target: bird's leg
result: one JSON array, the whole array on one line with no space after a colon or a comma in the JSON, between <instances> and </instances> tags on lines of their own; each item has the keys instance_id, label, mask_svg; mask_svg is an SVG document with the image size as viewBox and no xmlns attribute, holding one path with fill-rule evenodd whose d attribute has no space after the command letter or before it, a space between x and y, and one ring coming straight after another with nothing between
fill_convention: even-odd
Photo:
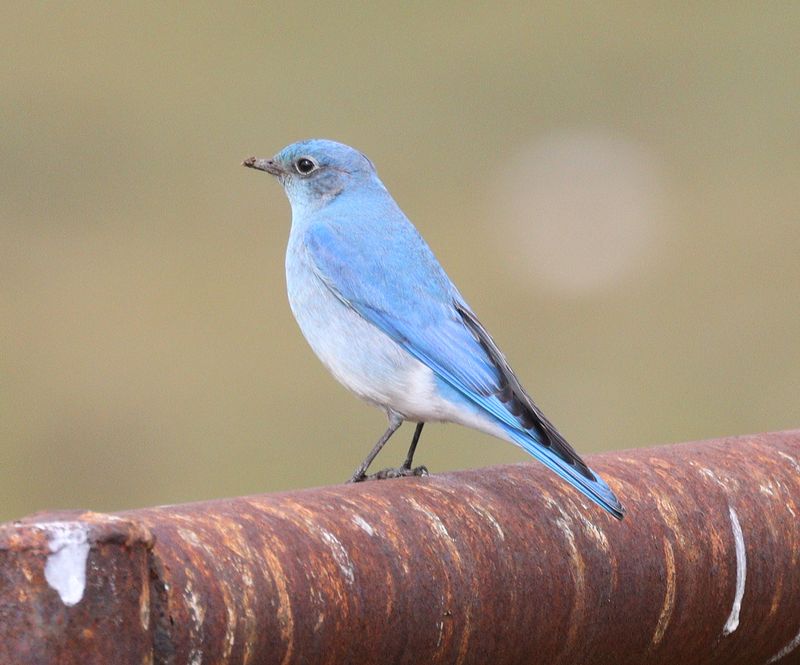
<instances>
[{"instance_id":1,"label":"bird's leg","mask_svg":"<svg viewBox=\"0 0 800 665\"><path fill-rule=\"evenodd\" d=\"M424 424L424 422L418 422L407 454L406 459L402 466L403 469L410 470L412 465L414 454L421 435ZM418 467L421 469L425 467Z\"/></svg>"},{"instance_id":2,"label":"bird's leg","mask_svg":"<svg viewBox=\"0 0 800 665\"><path fill-rule=\"evenodd\" d=\"M348 482L359 482L366 479L365 473L369 466L389 439L401 425L403 421L398 415L391 414L389 418L389 426L370 452L352 476Z\"/></svg>"},{"instance_id":3,"label":"bird's leg","mask_svg":"<svg viewBox=\"0 0 800 665\"><path fill-rule=\"evenodd\" d=\"M428 471L425 466L411 467L415 450L420 438L424 423L421 422L417 424L406 459L401 467L397 468L386 468L362 478L366 480L377 480L413 476L428 476Z\"/></svg>"}]
</instances>

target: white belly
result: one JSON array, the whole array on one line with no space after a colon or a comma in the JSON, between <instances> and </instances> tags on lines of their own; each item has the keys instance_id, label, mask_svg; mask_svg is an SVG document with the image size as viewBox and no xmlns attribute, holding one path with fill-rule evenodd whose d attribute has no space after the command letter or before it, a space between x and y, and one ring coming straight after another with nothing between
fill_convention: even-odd
<instances>
[{"instance_id":1,"label":"white belly","mask_svg":"<svg viewBox=\"0 0 800 665\"><path fill-rule=\"evenodd\" d=\"M478 409L465 404L456 404L442 397L433 371L412 356L381 331L339 300L305 263L305 257L301 255L287 262L287 282L290 306L303 334L316 354L337 380L359 397L387 411L396 413L407 420L419 422L454 422L507 439L503 431L487 416Z\"/></svg>"}]
</instances>

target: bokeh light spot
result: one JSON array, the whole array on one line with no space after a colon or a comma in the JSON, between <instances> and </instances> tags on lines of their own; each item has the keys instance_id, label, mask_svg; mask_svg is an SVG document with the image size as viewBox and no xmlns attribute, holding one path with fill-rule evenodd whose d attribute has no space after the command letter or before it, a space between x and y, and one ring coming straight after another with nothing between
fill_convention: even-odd
<instances>
[{"instance_id":1,"label":"bokeh light spot","mask_svg":"<svg viewBox=\"0 0 800 665\"><path fill-rule=\"evenodd\" d=\"M534 280L550 290L579 294L608 288L646 269L657 250L661 212L661 178L653 156L643 145L630 140L598 132L564 132L548 135L527 145L500 170L494 209L501 213L496 222L504 232L495 235L506 245L510 244L531 258L513 266L514 271L529 269Z\"/></svg>"}]
</instances>

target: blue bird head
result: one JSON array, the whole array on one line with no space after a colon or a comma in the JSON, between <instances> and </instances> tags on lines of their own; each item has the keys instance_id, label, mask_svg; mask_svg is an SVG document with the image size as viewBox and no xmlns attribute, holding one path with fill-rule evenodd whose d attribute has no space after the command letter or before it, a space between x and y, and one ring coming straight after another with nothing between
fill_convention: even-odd
<instances>
[{"instance_id":1,"label":"blue bird head","mask_svg":"<svg viewBox=\"0 0 800 665\"><path fill-rule=\"evenodd\" d=\"M267 172L276 177L283 186L293 208L303 209L318 208L335 198L345 190L369 183L379 182L372 162L361 152L344 144L324 139L312 139L294 143L284 148L270 159L252 157L242 162L245 166Z\"/></svg>"}]
</instances>

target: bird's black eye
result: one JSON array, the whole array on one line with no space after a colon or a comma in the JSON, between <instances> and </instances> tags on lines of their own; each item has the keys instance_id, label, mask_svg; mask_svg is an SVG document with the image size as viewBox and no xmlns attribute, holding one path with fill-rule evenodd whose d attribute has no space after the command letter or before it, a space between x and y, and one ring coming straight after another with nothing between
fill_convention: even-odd
<instances>
[{"instance_id":1,"label":"bird's black eye","mask_svg":"<svg viewBox=\"0 0 800 665\"><path fill-rule=\"evenodd\" d=\"M318 168L317 164L311 159L306 157L302 157L296 161L294 165L297 172L302 175L306 175L312 172Z\"/></svg>"}]
</instances>

